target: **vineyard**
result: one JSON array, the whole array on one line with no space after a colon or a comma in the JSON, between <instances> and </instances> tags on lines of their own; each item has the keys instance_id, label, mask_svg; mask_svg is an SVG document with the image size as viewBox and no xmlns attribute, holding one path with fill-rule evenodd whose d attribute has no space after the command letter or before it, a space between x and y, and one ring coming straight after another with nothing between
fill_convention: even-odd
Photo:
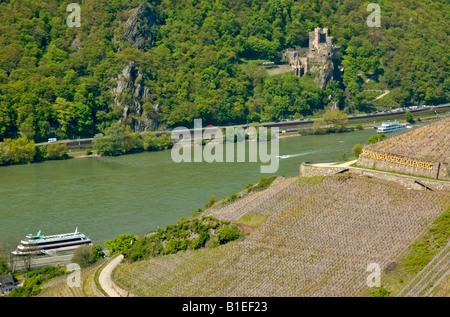
<instances>
[{"instance_id":1,"label":"vineyard","mask_svg":"<svg viewBox=\"0 0 450 317\"><path fill-rule=\"evenodd\" d=\"M45 284L45 286L42 291L38 295L38 297L95 297L94 291L92 289L92 281L93 275L95 271L101 264L97 264L88 268L87 268L80 271L80 287L69 287L69 284L67 283L69 276L65 275L61 277L56 278Z\"/></svg>"},{"instance_id":2,"label":"vineyard","mask_svg":"<svg viewBox=\"0 0 450 317\"><path fill-rule=\"evenodd\" d=\"M450 155L450 118L447 118L428 125L415 129L407 133L391 138L370 146L367 148L377 151L395 154L431 162L448 162Z\"/></svg>"},{"instance_id":3,"label":"vineyard","mask_svg":"<svg viewBox=\"0 0 450 317\"><path fill-rule=\"evenodd\" d=\"M442 283L447 278L450 273L450 242L424 267L425 268L411 280L397 296L411 297L424 296L429 296L433 292L434 288Z\"/></svg>"},{"instance_id":4,"label":"vineyard","mask_svg":"<svg viewBox=\"0 0 450 317\"><path fill-rule=\"evenodd\" d=\"M251 224L250 219L260 219L253 232L243 239L212 249L191 250L130 264L122 264L116 269L114 278L117 284L139 296L360 296L370 273L366 271L368 264L377 263L383 271L427 229L436 217L443 213L450 203L448 192L436 192L409 190L398 184L374 178L361 177L350 174L325 177L277 179L267 190L249 195L221 208L208 212L213 217L234 222ZM446 263L447 258L443 256L440 263Z\"/></svg>"}]
</instances>

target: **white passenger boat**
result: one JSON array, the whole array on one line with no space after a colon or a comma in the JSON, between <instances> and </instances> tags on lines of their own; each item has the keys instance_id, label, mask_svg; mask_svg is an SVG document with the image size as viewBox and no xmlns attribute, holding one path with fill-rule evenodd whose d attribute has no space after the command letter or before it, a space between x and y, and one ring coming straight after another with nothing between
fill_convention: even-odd
<instances>
[{"instance_id":1,"label":"white passenger boat","mask_svg":"<svg viewBox=\"0 0 450 317\"><path fill-rule=\"evenodd\" d=\"M44 254L52 254L56 252L73 250L84 245L88 246L92 245L92 241L87 236L80 232L78 232L78 228L76 228L75 232L54 235L44 236L40 230L37 234L28 234L25 239L21 240L20 244L15 251L11 252L16 255L37 254L35 255Z\"/></svg>"},{"instance_id":2,"label":"white passenger boat","mask_svg":"<svg viewBox=\"0 0 450 317\"><path fill-rule=\"evenodd\" d=\"M393 132L405 129L407 128L407 125L403 123L400 123L396 121L395 122L385 121L387 122L383 122L382 125L378 126L377 132L380 133L384 133Z\"/></svg>"}]
</instances>

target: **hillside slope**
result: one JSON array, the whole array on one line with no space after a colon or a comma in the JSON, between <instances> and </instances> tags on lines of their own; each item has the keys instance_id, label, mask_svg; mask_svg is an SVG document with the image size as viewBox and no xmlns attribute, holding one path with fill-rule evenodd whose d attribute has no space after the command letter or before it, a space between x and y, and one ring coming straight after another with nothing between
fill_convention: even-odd
<instances>
[{"instance_id":1,"label":"hillside slope","mask_svg":"<svg viewBox=\"0 0 450 317\"><path fill-rule=\"evenodd\" d=\"M50 137L65 138L90 137L117 121L130 126L133 131L192 125L194 118L202 118L206 124L222 124L306 116L322 110L332 103L349 112L365 110L372 97L363 94L364 90L389 90L389 106L444 103L449 101L449 7L445 1L378 0L382 14L380 27L369 27L366 21L370 13L365 2L350 0L295 1L291 0L233 0L211 1L175 0L80 0L80 27L70 27L66 22L69 15L67 11L68 0L6 0L0 2L0 140L25 136L38 142ZM308 76L300 78L288 73L270 77L261 66L263 61L278 61L280 53L289 48L308 45L308 33L317 27L328 28L335 44L341 47L339 59L341 74L324 91ZM364 82L362 75L371 79L369 83Z\"/></svg>"},{"instance_id":2,"label":"hillside slope","mask_svg":"<svg viewBox=\"0 0 450 317\"><path fill-rule=\"evenodd\" d=\"M257 204L255 200L248 201L254 204L243 215L240 208L235 208L241 222L260 217L265 220L246 238L214 249L184 252L129 264L121 264L115 272L115 280L121 286L140 296L357 296L363 293L369 273L365 271L370 263L377 263L383 271L430 226L434 219L448 208L450 201L448 192L430 192L409 190L397 184L377 179L346 174L322 178L296 178L289 183L279 182L278 191L273 190L270 199ZM212 216L226 215L226 218L235 218L229 206L225 214L218 210Z\"/></svg>"}]
</instances>

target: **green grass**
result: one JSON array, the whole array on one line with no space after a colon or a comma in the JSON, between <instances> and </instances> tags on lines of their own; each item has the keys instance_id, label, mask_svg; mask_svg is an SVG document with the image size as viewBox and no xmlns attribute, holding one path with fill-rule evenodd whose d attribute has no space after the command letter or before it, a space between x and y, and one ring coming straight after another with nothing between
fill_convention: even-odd
<instances>
[{"instance_id":1,"label":"green grass","mask_svg":"<svg viewBox=\"0 0 450 317\"><path fill-rule=\"evenodd\" d=\"M236 223L240 224L244 224L249 225L253 227L258 227L263 223L266 221L269 216L269 214L262 214L253 213L249 214L246 214L236 221Z\"/></svg>"},{"instance_id":2,"label":"green grass","mask_svg":"<svg viewBox=\"0 0 450 317\"><path fill-rule=\"evenodd\" d=\"M302 186L312 186L317 185L321 183L325 177L326 176L316 176L312 177L299 177L298 182L299 185Z\"/></svg>"}]
</instances>

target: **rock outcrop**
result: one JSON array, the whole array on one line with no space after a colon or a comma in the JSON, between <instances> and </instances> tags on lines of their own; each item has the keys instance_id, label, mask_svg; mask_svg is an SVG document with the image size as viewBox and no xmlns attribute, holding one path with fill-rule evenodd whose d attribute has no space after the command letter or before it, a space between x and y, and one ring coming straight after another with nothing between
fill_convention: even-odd
<instances>
[{"instance_id":1,"label":"rock outcrop","mask_svg":"<svg viewBox=\"0 0 450 317\"><path fill-rule=\"evenodd\" d=\"M115 80L116 86L110 90L114 98L114 103L113 107L122 111L122 122L130 126L135 131L143 131L156 128L158 125L158 104L145 107L145 105L150 105L150 92L149 88L145 86L145 78L136 65L132 62L129 62Z\"/></svg>"},{"instance_id":2,"label":"rock outcrop","mask_svg":"<svg viewBox=\"0 0 450 317\"><path fill-rule=\"evenodd\" d=\"M155 35L154 28L158 22L158 18L153 8L149 5L145 4L141 4L140 6L132 10L129 18L125 24L123 35L124 35L126 40L134 47L138 49L143 49L153 47L155 39Z\"/></svg>"},{"instance_id":3,"label":"rock outcrop","mask_svg":"<svg viewBox=\"0 0 450 317\"><path fill-rule=\"evenodd\" d=\"M117 76L112 80L113 86L110 91L114 99L113 107L116 113L121 113L121 122L128 125L135 131L142 131L156 128L158 125L158 104L152 104L150 90L145 84L145 76L134 62L130 61ZM160 20L156 11L151 4L144 3L136 8L129 11L129 17L123 27L118 30L118 35L115 39L128 43L133 47L140 50L145 50L150 48L154 45L155 39L155 28L160 24Z\"/></svg>"}]
</instances>

